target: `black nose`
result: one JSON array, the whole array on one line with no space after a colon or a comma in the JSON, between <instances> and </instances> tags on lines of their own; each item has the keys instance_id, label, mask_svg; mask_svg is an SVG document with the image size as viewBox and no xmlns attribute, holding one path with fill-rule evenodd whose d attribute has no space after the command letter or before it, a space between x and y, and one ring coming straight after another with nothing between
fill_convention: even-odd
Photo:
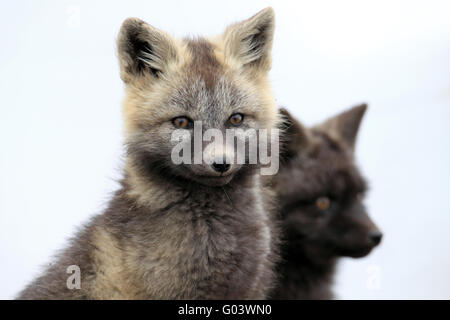
<instances>
[{"instance_id":1,"label":"black nose","mask_svg":"<svg viewBox=\"0 0 450 320\"><path fill-rule=\"evenodd\" d=\"M383 234L379 231L375 231L371 233L369 237L370 237L370 239L373 244L373 245L377 245L381 242Z\"/></svg>"},{"instance_id":2,"label":"black nose","mask_svg":"<svg viewBox=\"0 0 450 320\"><path fill-rule=\"evenodd\" d=\"M229 170L231 166L229 165L231 164L223 163L218 163L214 162L212 165L213 169L218 172L223 173Z\"/></svg>"}]
</instances>

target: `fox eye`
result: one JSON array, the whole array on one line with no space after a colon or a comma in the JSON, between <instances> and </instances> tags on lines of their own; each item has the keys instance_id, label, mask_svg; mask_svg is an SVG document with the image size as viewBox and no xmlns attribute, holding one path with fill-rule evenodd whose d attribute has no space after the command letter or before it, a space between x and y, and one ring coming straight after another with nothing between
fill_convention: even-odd
<instances>
[{"instance_id":1,"label":"fox eye","mask_svg":"<svg viewBox=\"0 0 450 320\"><path fill-rule=\"evenodd\" d=\"M189 118L182 116L181 117L177 117L172 120L173 125L177 128L186 129L192 125L192 120L189 119Z\"/></svg>"},{"instance_id":2,"label":"fox eye","mask_svg":"<svg viewBox=\"0 0 450 320\"><path fill-rule=\"evenodd\" d=\"M238 126L242 123L244 116L243 114L239 113L235 113L230 116L228 121L234 126Z\"/></svg>"},{"instance_id":3,"label":"fox eye","mask_svg":"<svg viewBox=\"0 0 450 320\"><path fill-rule=\"evenodd\" d=\"M330 206L331 202L329 197L324 196L322 197L317 198L315 204L318 209L322 211L323 211L327 210Z\"/></svg>"}]
</instances>

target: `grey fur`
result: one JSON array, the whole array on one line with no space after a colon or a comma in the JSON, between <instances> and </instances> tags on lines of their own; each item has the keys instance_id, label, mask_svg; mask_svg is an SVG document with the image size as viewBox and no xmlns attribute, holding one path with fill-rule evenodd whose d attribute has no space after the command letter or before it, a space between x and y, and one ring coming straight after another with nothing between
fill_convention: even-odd
<instances>
[{"instance_id":1,"label":"grey fur","mask_svg":"<svg viewBox=\"0 0 450 320\"><path fill-rule=\"evenodd\" d=\"M249 165L233 168L232 174L226 177L198 175L198 167L207 172L206 164L176 166L169 158L173 143L169 140L174 128L171 118L182 116L204 121L204 129L212 127L225 131L230 115L238 111L246 115L242 128L271 128L276 127L275 104L268 94L264 79L267 65L260 71L254 68L251 72L261 72L258 84L248 80L244 72L227 70L228 66L216 58L213 44L205 40L183 40L190 52L181 63L181 49L165 34L137 19L128 19L123 25L118 42L122 78L127 85L126 114L126 143L127 153L124 177L118 190L104 213L94 218L80 231L47 269L18 295L18 299L264 299L272 286L274 276L273 265L276 261L278 236L271 214L270 197L263 196L270 191L263 188L256 168ZM68 289L66 268L75 264L81 268L81 289ZM272 9L268 9L255 18L267 24L273 17ZM270 42L264 48L269 55L272 34L257 40ZM178 61L180 65L169 67L169 62ZM266 28L262 31L266 34L274 31Z\"/></svg>"}]
</instances>

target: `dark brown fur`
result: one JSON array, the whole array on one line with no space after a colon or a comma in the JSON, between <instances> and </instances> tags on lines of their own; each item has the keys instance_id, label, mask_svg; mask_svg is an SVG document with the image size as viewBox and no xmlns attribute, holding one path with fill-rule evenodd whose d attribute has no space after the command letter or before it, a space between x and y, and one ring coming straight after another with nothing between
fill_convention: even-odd
<instances>
[{"instance_id":1,"label":"dark brown fur","mask_svg":"<svg viewBox=\"0 0 450 320\"><path fill-rule=\"evenodd\" d=\"M211 89L214 85L219 77L223 75L224 71L222 67L216 57L214 53L214 49L212 45L205 40L201 38L191 39L187 40L187 45L193 57L191 63L188 67L194 78L199 77L204 81L207 89Z\"/></svg>"},{"instance_id":2,"label":"dark brown fur","mask_svg":"<svg viewBox=\"0 0 450 320\"><path fill-rule=\"evenodd\" d=\"M271 296L275 299L329 299L333 297L332 285L337 259L342 256L359 257L367 255L378 242L372 239L379 231L367 215L362 200L367 187L353 159L353 149L358 128L366 107L364 105L352 109L329 120L322 125L309 129L304 127L284 110L282 112L286 119L286 146L284 154L286 162L281 166L279 174L274 178L274 185L278 198L282 220L283 244L281 250L282 262L278 267L280 282ZM320 210L314 202L320 197L328 197L331 201L330 209Z\"/></svg>"}]
</instances>

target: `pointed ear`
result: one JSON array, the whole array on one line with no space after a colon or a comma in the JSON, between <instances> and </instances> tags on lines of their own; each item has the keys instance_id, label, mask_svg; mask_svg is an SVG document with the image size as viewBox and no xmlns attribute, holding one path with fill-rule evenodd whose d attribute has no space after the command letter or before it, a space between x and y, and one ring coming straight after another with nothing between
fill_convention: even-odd
<instances>
[{"instance_id":1,"label":"pointed ear","mask_svg":"<svg viewBox=\"0 0 450 320\"><path fill-rule=\"evenodd\" d=\"M224 44L224 54L226 60L232 60L237 62L239 66L255 68L257 70L266 71L270 70L271 64L271 53L274 31L274 12L272 8L268 7L247 20L229 26L223 34Z\"/></svg>"},{"instance_id":2,"label":"pointed ear","mask_svg":"<svg viewBox=\"0 0 450 320\"><path fill-rule=\"evenodd\" d=\"M297 120L284 108L280 108L279 111L282 120L281 125L282 152L284 158L289 159L293 157L297 154L301 152L305 152L309 151L309 148L311 139L310 135L309 130L305 127Z\"/></svg>"},{"instance_id":3,"label":"pointed ear","mask_svg":"<svg viewBox=\"0 0 450 320\"><path fill-rule=\"evenodd\" d=\"M317 127L333 135L342 140L353 150L355 145L357 134L363 117L365 113L367 108L367 104L361 104L337 115L327 120L322 124Z\"/></svg>"},{"instance_id":4,"label":"pointed ear","mask_svg":"<svg viewBox=\"0 0 450 320\"><path fill-rule=\"evenodd\" d=\"M156 78L164 74L170 62L177 61L178 55L174 41L169 35L153 27L141 20L136 18L129 18L124 21L120 30L117 42L119 62L120 62L121 76L122 80L127 83L139 77L148 76Z\"/></svg>"}]
</instances>

